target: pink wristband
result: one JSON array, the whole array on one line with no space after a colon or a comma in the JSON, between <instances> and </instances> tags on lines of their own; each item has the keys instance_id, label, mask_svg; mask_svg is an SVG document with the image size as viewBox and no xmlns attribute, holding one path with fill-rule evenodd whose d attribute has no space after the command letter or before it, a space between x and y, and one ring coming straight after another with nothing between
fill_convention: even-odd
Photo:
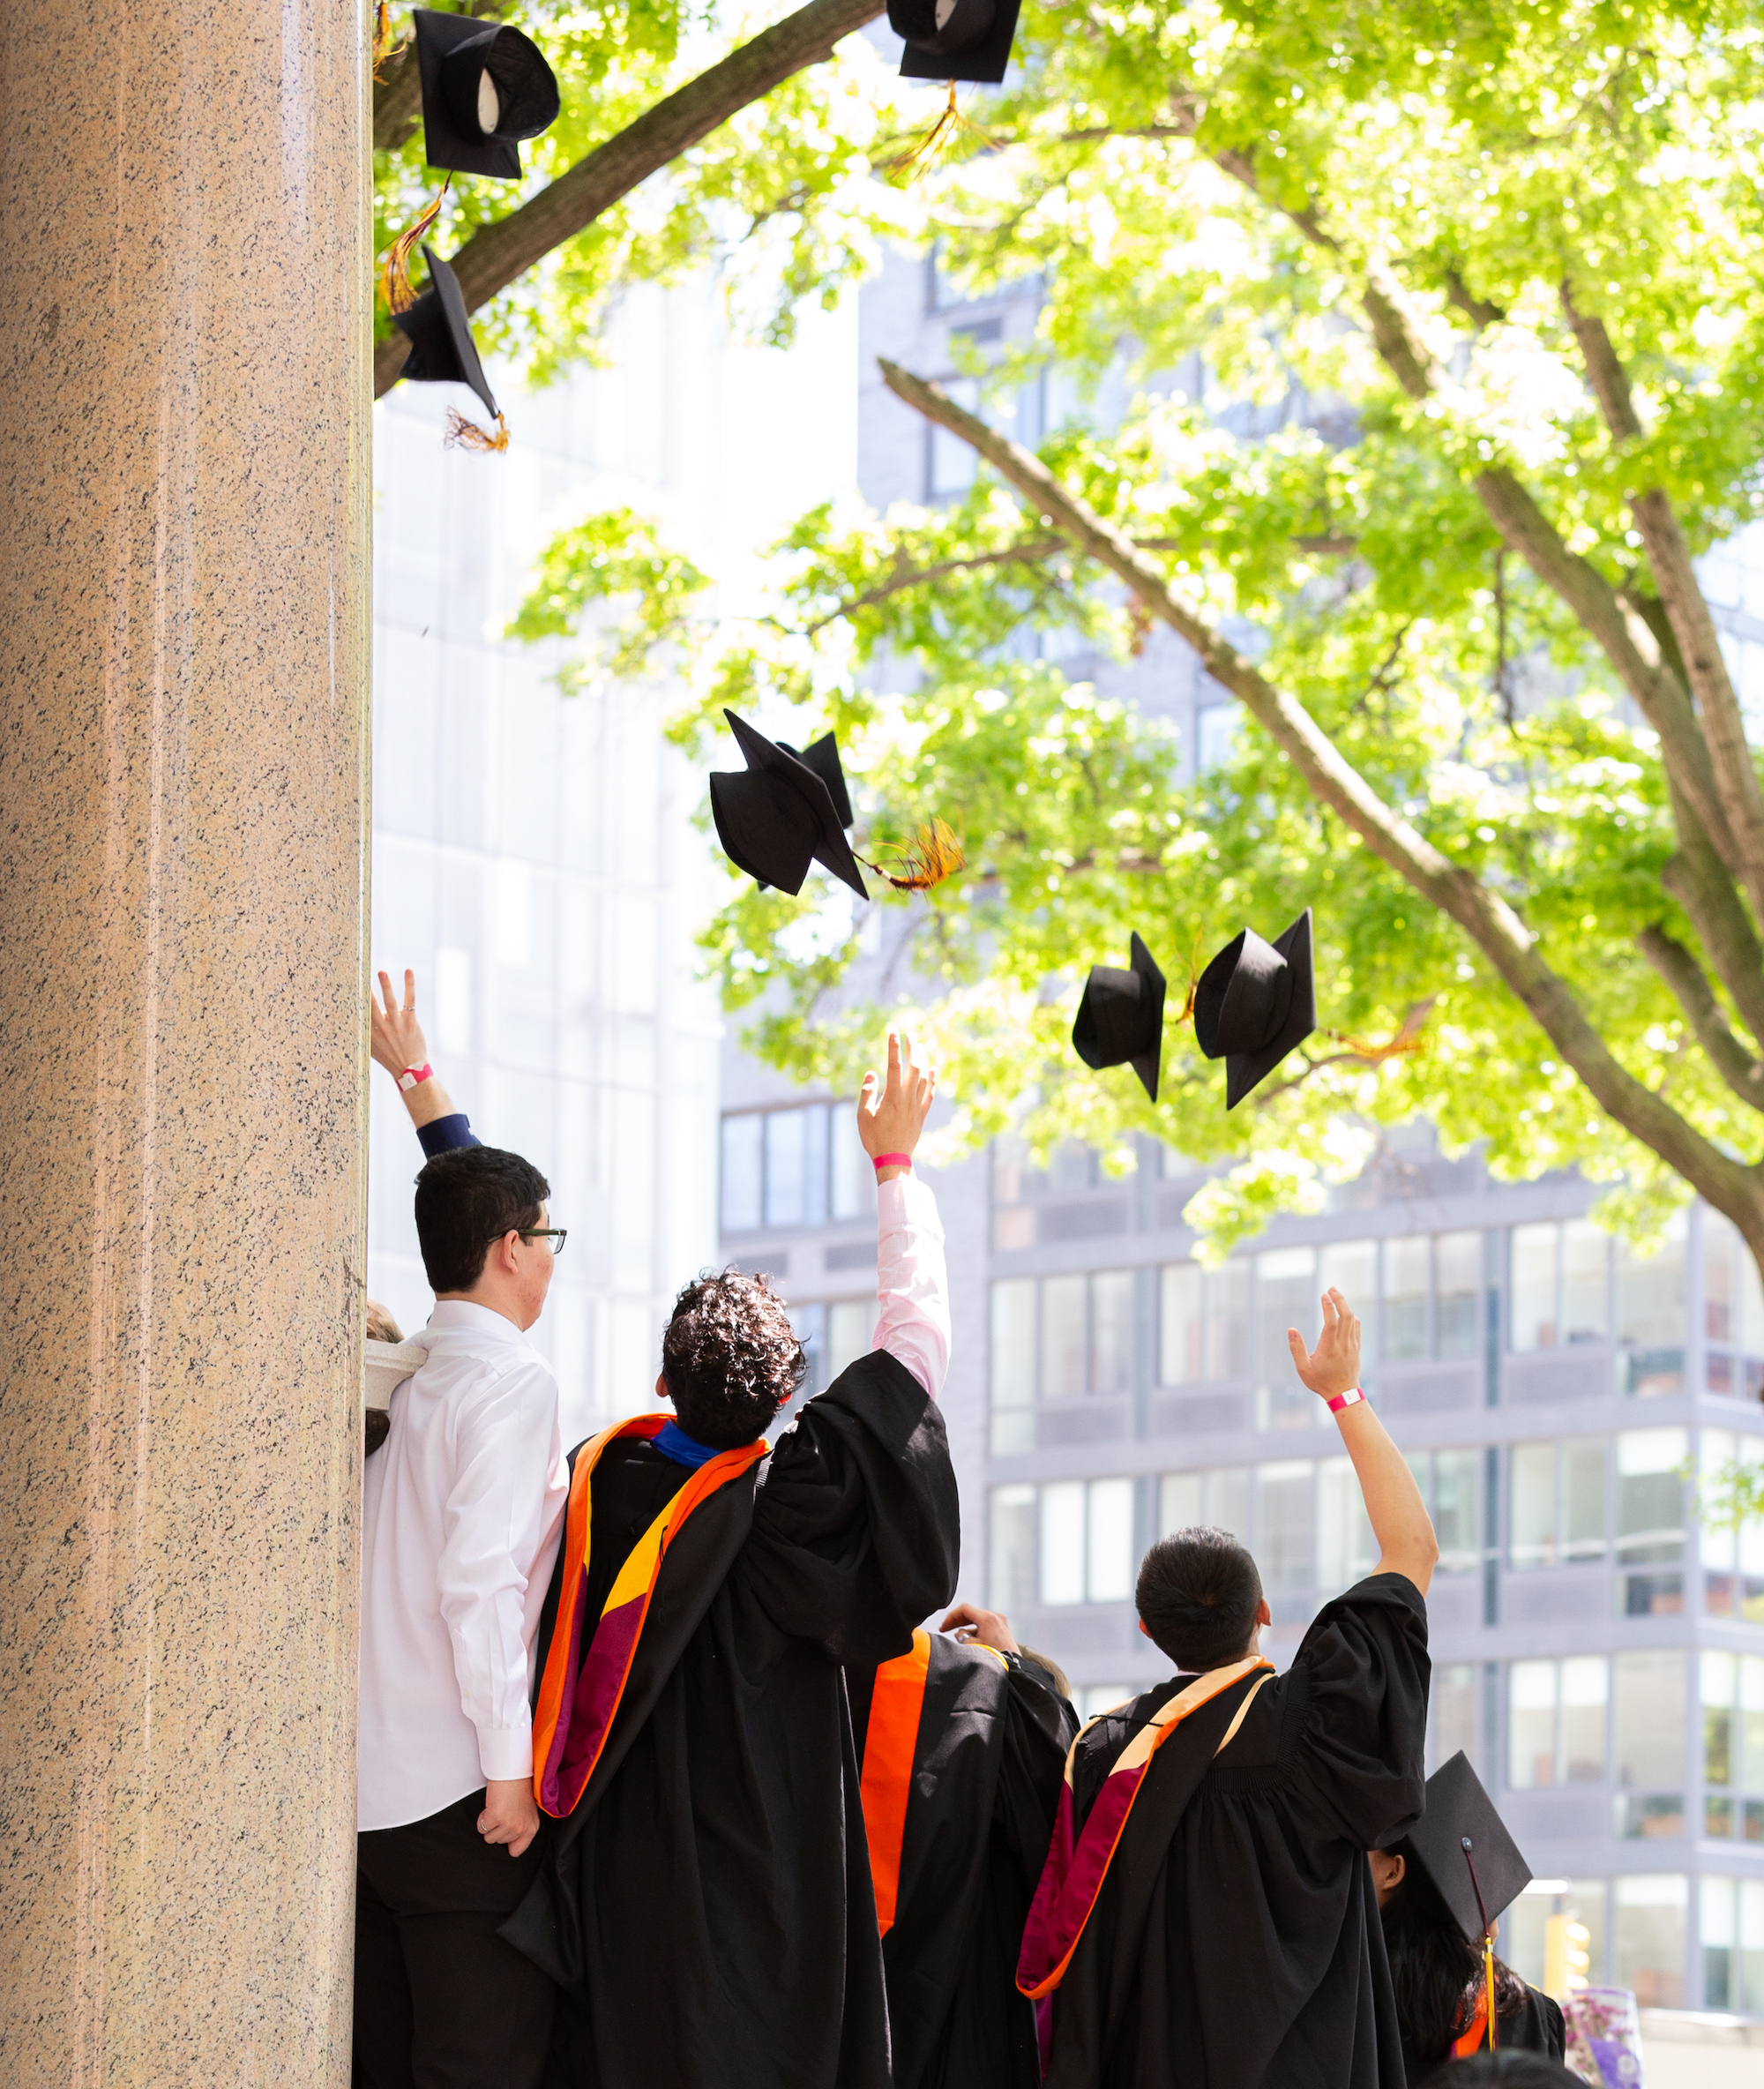
<instances>
[{"instance_id":1,"label":"pink wristband","mask_svg":"<svg viewBox=\"0 0 1764 2089\"><path fill-rule=\"evenodd\" d=\"M1356 1387L1341 1395L1328 1398L1327 1404L1331 1413L1338 1413L1355 1404L1363 1403L1366 1396L1359 1388Z\"/></svg>"},{"instance_id":2,"label":"pink wristband","mask_svg":"<svg viewBox=\"0 0 1764 2089\"><path fill-rule=\"evenodd\" d=\"M912 1165L911 1155L902 1153L889 1153L873 1157L873 1166L878 1172L884 1166L899 1165L910 1169Z\"/></svg>"},{"instance_id":3,"label":"pink wristband","mask_svg":"<svg viewBox=\"0 0 1764 2089\"><path fill-rule=\"evenodd\" d=\"M426 1062L420 1067L406 1067L397 1077L397 1083L400 1089L407 1093L423 1082L432 1077L433 1070L431 1065Z\"/></svg>"}]
</instances>

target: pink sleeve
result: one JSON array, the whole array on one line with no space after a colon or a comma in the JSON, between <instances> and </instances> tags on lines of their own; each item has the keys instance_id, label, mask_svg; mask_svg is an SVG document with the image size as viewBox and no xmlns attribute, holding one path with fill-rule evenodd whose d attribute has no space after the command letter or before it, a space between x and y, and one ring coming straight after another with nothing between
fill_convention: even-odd
<instances>
[{"instance_id":1,"label":"pink sleeve","mask_svg":"<svg viewBox=\"0 0 1764 2089\"><path fill-rule=\"evenodd\" d=\"M886 1351L913 1373L933 1399L938 1396L945 1376L952 1342L943 1230L932 1193L914 1173L878 1185L878 1320L874 1346Z\"/></svg>"}]
</instances>

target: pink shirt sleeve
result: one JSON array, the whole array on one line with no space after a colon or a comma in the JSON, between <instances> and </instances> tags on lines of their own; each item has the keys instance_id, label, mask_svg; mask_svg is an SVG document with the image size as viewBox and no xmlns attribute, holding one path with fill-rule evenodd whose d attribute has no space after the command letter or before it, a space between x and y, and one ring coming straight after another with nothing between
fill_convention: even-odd
<instances>
[{"instance_id":1,"label":"pink shirt sleeve","mask_svg":"<svg viewBox=\"0 0 1764 2089\"><path fill-rule=\"evenodd\" d=\"M878 1284L879 1313L874 1346L886 1351L913 1374L934 1400L941 1390L952 1343L943 1231L932 1193L913 1172L878 1185Z\"/></svg>"}]
</instances>

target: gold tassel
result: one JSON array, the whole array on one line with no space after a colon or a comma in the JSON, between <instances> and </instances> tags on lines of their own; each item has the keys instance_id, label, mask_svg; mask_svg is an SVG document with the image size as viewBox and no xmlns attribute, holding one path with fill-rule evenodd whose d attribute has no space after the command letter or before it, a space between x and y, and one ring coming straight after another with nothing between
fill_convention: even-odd
<instances>
[{"instance_id":1,"label":"gold tassel","mask_svg":"<svg viewBox=\"0 0 1764 2089\"><path fill-rule=\"evenodd\" d=\"M1439 997L1431 996L1409 1007L1396 1033L1387 1042L1373 1042L1354 1035L1329 1030L1322 1033L1344 1049L1349 1055L1377 1065L1395 1056L1419 1053L1427 1047L1424 1027Z\"/></svg>"},{"instance_id":2,"label":"gold tassel","mask_svg":"<svg viewBox=\"0 0 1764 2089\"><path fill-rule=\"evenodd\" d=\"M435 198L406 230L397 236L387 251L380 272L380 288L389 311L395 315L409 309L416 301L416 294L410 281L408 271L410 256L437 219L451 183L451 172Z\"/></svg>"},{"instance_id":3,"label":"gold tassel","mask_svg":"<svg viewBox=\"0 0 1764 2089\"><path fill-rule=\"evenodd\" d=\"M1496 2048L1496 1985L1492 1935L1484 1934L1484 1949L1488 2024L1488 2044L1490 2051Z\"/></svg>"},{"instance_id":4,"label":"gold tassel","mask_svg":"<svg viewBox=\"0 0 1764 2089\"><path fill-rule=\"evenodd\" d=\"M1192 1020L1200 974L1199 961L1204 931L1198 932L1191 956L1190 975L1184 1003L1176 1021L1178 1024Z\"/></svg>"},{"instance_id":5,"label":"gold tassel","mask_svg":"<svg viewBox=\"0 0 1764 2089\"><path fill-rule=\"evenodd\" d=\"M878 172L903 185L916 173L928 173L963 130L973 134L986 149L999 150L999 139L961 114L957 105L954 80L949 81L947 103L931 127L901 152L879 163Z\"/></svg>"},{"instance_id":6,"label":"gold tassel","mask_svg":"<svg viewBox=\"0 0 1764 2089\"><path fill-rule=\"evenodd\" d=\"M386 0L376 0L374 34L371 49L371 76L377 84L384 84L381 68L390 58L401 53L407 46L407 40L394 41L391 19L391 11Z\"/></svg>"},{"instance_id":7,"label":"gold tassel","mask_svg":"<svg viewBox=\"0 0 1764 2089\"><path fill-rule=\"evenodd\" d=\"M889 851L897 860L901 875L862 857L856 859L898 890L916 891L930 889L965 866L965 853L960 841L942 820L934 817L929 825L919 827L912 841L902 849Z\"/></svg>"},{"instance_id":8,"label":"gold tassel","mask_svg":"<svg viewBox=\"0 0 1764 2089\"><path fill-rule=\"evenodd\" d=\"M492 435L469 420L456 408L449 408L448 429L443 446L483 453L502 453L509 447L510 437L505 417L498 411L497 433Z\"/></svg>"}]
</instances>

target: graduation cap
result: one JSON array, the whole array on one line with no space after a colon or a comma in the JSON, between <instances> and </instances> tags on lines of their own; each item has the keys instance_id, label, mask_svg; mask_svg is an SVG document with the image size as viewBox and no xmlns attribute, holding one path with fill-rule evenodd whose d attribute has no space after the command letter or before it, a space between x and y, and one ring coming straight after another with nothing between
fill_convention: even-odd
<instances>
[{"instance_id":1,"label":"graduation cap","mask_svg":"<svg viewBox=\"0 0 1764 2089\"><path fill-rule=\"evenodd\" d=\"M1245 929L1211 960L1196 985L1192 1015L1198 1044L1207 1058L1227 1059L1227 1110L1234 1108L1279 1062L1316 1029L1311 909L1307 908L1271 945L1252 930Z\"/></svg>"},{"instance_id":2,"label":"graduation cap","mask_svg":"<svg viewBox=\"0 0 1764 2089\"><path fill-rule=\"evenodd\" d=\"M518 178L521 172L518 140L540 135L557 119L561 105L557 79L540 49L521 32L505 23L481 20L468 15L417 8L414 15L427 161L433 167L501 178Z\"/></svg>"},{"instance_id":3,"label":"graduation cap","mask_svg":"<svg viewBox=\"0 0 1764 2089\"><path fill-rule=\"evenodd\" d=\"M1021 0L888 0L887 17L891 27L905 42L900 77L991 84L1002 83L1010 58Z\"/></svg>"},{"instance_id":4,"label":"graduation cap","mask_svg":"<svg viewBox=\"0 0 1764 2089\"><path fill-rule=\"evenodd\" d=\"M506 448L506 425L489 386L470 329L462 295L454 271L427 245L422 249L430 271L429 287L415 303L393 314L394 322L413 342L399 377L422 382L455 382L469 386L499 424L499 438L489 437L455 413L448 440L475 447Z\"/></svg>"},{"instance_id":5,"label":"graduation cap","mask_svg":"<svg viewBox=\"0 0 1764 2089\"><path fill-rule=\"evenodd\" d=\"M1500 1914L1516 1899L1534 1876L1461 1749L1426 1780L1424 1816L1405 1838L1417 1862L1469 1941L1481 1945Z\"/></svg>"},{"instance_id":6,"label":"graduation cap","mask_svg":"<svg viewBox=\"0 0 1764 2089\"><path fill-rule=\"evenodd\" d=\"M748 765L742 772L713 772L709 778L712 809L719 839L729 858L762 885L775 886L793 895L800 892L812 860L820 862L865 899L869 895L842 828L851 812L830 734L802 755L766 738L727 708L724 715Z\"/></svg>"},{"instance_id":7,"label":"graduation cap","mask_svg":"<svg viewBox=\"0 0 1764 2089\"><path fill-rule=\"evenodd\" d=\"M1084 1063L1098 1070L1130 1063L1153 1102L1156 1102L1161 1061L1166 981L1142 940L1133 932L1130 942L1130 970L1093 965L1082 993L1073 1030L1073 1045Z\"/></svg>"},{"instance_id":8,"label":"graduation cap","mask_svg":"<svg viewBox=\"0 0 1764 2089\"><path fill-rule=\"evenodd\" d=\"M778 745L819 776L826 785L841 829L852 826L854 815L837 749L835 735L830 730L801 751L781 740Z\"/></svg>"}]
</instances>

